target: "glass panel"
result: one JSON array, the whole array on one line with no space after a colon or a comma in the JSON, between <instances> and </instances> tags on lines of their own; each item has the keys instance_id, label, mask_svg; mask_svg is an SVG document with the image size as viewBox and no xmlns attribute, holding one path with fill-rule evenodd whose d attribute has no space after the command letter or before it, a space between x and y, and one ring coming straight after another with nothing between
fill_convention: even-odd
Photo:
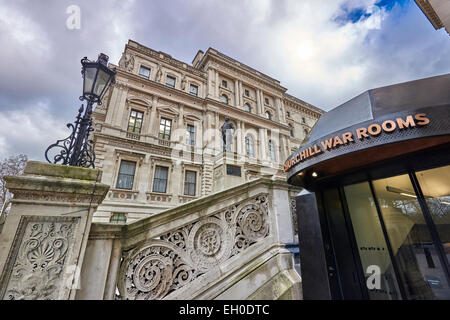
<instances>
[{"instance_id":1,"label":"glass panel","mask_svg":"<svg viewBox=\"0 0 450 320\"><path fill-rule=\"evenodd\" d=\"M139 75L145 77L145 78L149 78L150 74L150 69L146 68L142 66L140 68Z\"/></svg>"},{"instance_id":2,"label":"glass panel","mask_svg":"<svg viewBox=\"0 0 450 320\"><path fill-rule=\"evenodd\" d=\"M443 167L417 172L416 175L430 212L446 254L448 261L450 261L450 166L445 166Z\"/></svg>"},{"instance_id":3,"label":"glass panel","mask_svg":"<svg viewBox=\"0 0 450 320\"><path fill-rule=\"evenodd\" d=\"M141 132L142 123L143 113L135 110L132 110L130 116L128 127L128 131L130 132L139 133Z\"/></svg>"},{"instance_id":4,"label":"glass panel","mask_svg":"<svg viewBox=\"0 0 450 320\"><path fill-rule=\"evenodd\" d=\"M377 199L380 206L395 259L399 269L401 280L406 291L407 299L450 299L450 290L443 270L440 264L437 251L431 237L430 232L426 223L408 175L402 175L389 178L377 180L373 182Z\"/></svg>"},{"instance_id":5,"label":"glass panel","mask_svg":"<svg viewBox=\"0 0 450 320\"><path fill-rule=\"evenodd\" d=\"M194 171L190 171L186 170L185 181L185 186L184 195L186 195L195 196L196 176L196 172Z\"/></svg>"},{"instance_id":6,"label":"glass panel","mask_svg":"<svg viewBox=\"0 0 450 320\"><path fill-rule=\"evenodd\" d=\"M190 93L197 96L198 94L198 87L194 85L191 84L190 87Z\"/></svg>"},{"instance_id":7,"label":"glass panel","mask_svg":"<svg viewBox=\"0 0 450 320\"><path fill-rule=\"evenodd\" d=\"M158 192L165 193L166 191L167 180L168 174L168 169L169 168L165 167L156 166L155 171L154 183L153 188L153 192Z\"/></svg>"},{"instance_id":8,"label":"glass panel","mask_svg":"<svg viewBox=\"0 0 450 320\"><path fill-rule=\"evenodd\" d=\"M91 94L92 92L92 87L93 83L97 70L97 68L93 67L89 67L85 69L84 82L84 93Z\"/></svg>"},{"instance_id":9,"label":"glass panel","mask_svg":"<svg viewBox=\"0 0 450 320\"><path fill-rule=\"evenodd\" d=\"M360 258L363 270L365 273L365 284L367 287L370 299L375 300L396 300L401 299L397 281L381 226L373 197L368 182L356 184L343 187L346 198ZM381 275L377 284L378 279L372 278L375 270L379 270Z\"/></svg>"},{"instance_id":10,"label":"glass panel","mask_svg":"<svg viewBox=\"0 0 450 320\"><path fill-rule=\"evenodd\" d=\"M121 163L120 167L117 181L116 186L116 188L124 189L128 189L131 190L133 186L135 168L136 162L126 161L122 160Z\"/></svg>"},{"instance_id":11,"label":"glass panel","mask_svg":"<svg viewBox=\"0 0 450 320\"><path fill-rule=\"evenodd\" d=\"M99 68L97 78L95 85L94 90L93 89L95 95L100 96L105 88L108 81L110 77L110 75L101 68Z\"/></svg>"},{"instance_id":12,"label":"glass panel","mask_svg":"<svg viewBox=\"0 0 450 320\"><path fill-rule=\"evenodd\" d=\"M175 87L175 78L168 76L166 78L166 85L170 86L171 87Z\"/></svg>"}]
</instances>

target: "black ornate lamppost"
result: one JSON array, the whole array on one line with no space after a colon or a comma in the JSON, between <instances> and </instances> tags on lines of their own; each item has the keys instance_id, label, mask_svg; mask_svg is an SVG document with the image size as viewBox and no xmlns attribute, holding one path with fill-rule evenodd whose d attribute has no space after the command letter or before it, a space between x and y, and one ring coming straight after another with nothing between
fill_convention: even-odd
<instances>
[{"instance_id":1,"label":"black ornate lamppost","mask_svg":"<svg viewBox=\"0 0 450 320\"><path fill-rule=\"evenodd\" d=\"M58 141L48 147L45 153L46 160L52 164L48 154L51 149L56 149L57 153L53 158L53 163L73 166L88 167L94 168L95 154L93 148L93 141L88 139L90 132L93 131L91 114L95 103L100 105L102 99L110 84L114 82L114 77L116 73L116 69L110 69L107 65L109 57L101 52L98 57L97 61L89 61L86 56L81 60L83 81L83 95L79 97L81 101L87 100L87 107L83 116L84 107L82 104L80 108L74 124L68 123L67 127L73 131L67 138Z\"/></svg>"}]
</instances>

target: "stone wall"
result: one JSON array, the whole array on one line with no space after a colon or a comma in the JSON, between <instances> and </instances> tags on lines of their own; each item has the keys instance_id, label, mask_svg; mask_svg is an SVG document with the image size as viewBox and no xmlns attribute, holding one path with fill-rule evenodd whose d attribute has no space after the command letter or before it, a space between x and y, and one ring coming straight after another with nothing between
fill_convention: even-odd
<instances>
[{"instance_id":1,"label":"stone wall","mask_svg":"<svg viewBox=\"0 0 450 320\"><path fill-rule=\"evenodd\" d=\"M126 225L94 223L89 236L85 260L81 274L81 287L77 294L76 299L115 299L118 288L119 299L301 299L301 278L293 267L292 255L283 244L294 240L289 203L289 196L299 192L281 180L258 179L204 197Z\"/></svg>"}]
</instances>

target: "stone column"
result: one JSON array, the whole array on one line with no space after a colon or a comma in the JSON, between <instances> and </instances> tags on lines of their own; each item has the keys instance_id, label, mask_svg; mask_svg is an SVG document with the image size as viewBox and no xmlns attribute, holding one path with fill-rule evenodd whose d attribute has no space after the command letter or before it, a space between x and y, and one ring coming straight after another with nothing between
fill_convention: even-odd
<instances>
[{"instance_id":1,"label":"stone column","mask_svg":"<svg viewBox=\"0 0 450 320\"><path fill-rule=\"evenodd\" d=\"M148 128L148 134L150 135L157 134L155 133L154 132L154 128L156 124L157 127L156 111L158 102L158 98L157 96L153 96L151 113L149 121L150 121Z\"/></svg>"},{"instance_id":2,"label":"stone column","mask_svg":"<svg viewBox=\"0 0 450 320\"><path fill-rule=\"evenodd\" d=\"M120 127L122 129L124 129L124 125L123 125L127 120L129 116L129 110L126 110L125 106L128 93L128 89L125 88L125 89L119 91L118 98L116 104L115 112L113 115L113 125Z\"/></svg>"},{"instance_id":3,"label":"stone column","mask_svg":"<svg viewBox=\"0 0 450 320\"><path fill-rule=\"evenodd\" d=\"M263 110L262 106L261 95L260 96L261 91L262 90L258 89L256 91L257 108L257 113L258 115L262 115L263 112L261 111Z\"/></svg>"},{"instance_id":4,"label":"stone column","mask_svg":"<svg viewBox=\"0 0 450 320\"><path fill-rule=\"evenodd\" d=\"M243 93L244 93L242 85L242 81L240 79L239 81L239 105L242 106L244 105L243 100Z\"/></svg>"},{"instance_id":5,"label":"stone column","mask_svg":"<svg viewBox=\"0 0 450 320\"><path fill-rule=\"evenodd\" d=\"M266 138L265 133L266 135L266 129L260 128L259 131L260 148L261 160L262 161L267 159L267 154L266 149L267 151L266 144Z\"/></svg>"},{"instance_id":6,"label":"stone column","mask_svg":"<svg viewBox=\"0 0 450 320\"><path fill-rule=\"evenodd\" d=\"M219 75L217 70L214 70L215 76L215 97L218 98L219 98Z\"/></svg>"},{"instance_id":7,"label":"stone column","mask_svg":"<svg viewBox=\"0 0 450 320\"><path fill-rule=\"evenodd\" d=\"M214 92L215 90L213 86L214 70L212 69L208 69L208 76L207 91L205 96L209 98L213 98L214 96Z\"/></svg>"},{"instance_id":8,"label":"stone column","mask_svg":"<svg viewBox=\"0 0 450 320\"><path fill-rule=\"evenodd\" d=\"M234 87L235 93L235 106L242 106L242 104L240 104L240 96L241 94L239 90L239 83L237 79L236 78Z\"/></svg>"},{"instance_id":9,"label":"stone column","mask_svg":"<svg viewBox=\"0 0 450 320\"><path fill-rule=\"evenodd\" d=\"M71 300L75 298L76 290L80 288L79 275L82 266L93 214L97 207L103 200L110 186L101 183L101 171L92 169L51 164L29 161L22 176L11 176L6 178L6 186L14 195L11 209L0 237L0 299L32 299Z\"/></svg>"},{"instance_id":10,"label":"stone column","mask_svg":"<svg viewBox=\"0 0 450 320\"><path fill-rule=\"evenodd\" d=\"M237 125L236 140L236 144L237 144L236 148L237 152L239 155L243 154L242 147L242 130L241 121L237 120Z\"/></svg>"}]
</instances>

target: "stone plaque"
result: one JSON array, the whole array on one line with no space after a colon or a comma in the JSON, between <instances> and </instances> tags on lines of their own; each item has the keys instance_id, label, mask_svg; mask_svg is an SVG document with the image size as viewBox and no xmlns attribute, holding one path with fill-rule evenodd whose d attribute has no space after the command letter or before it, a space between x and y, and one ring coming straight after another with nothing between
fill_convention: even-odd
<instances>
[{"instance_id":1,"label":"stone plaque","mask_svg":"<svg viewBox=\"0 0 450 320\"><path fill-rule=\"evenodd\" d=\"M241 177L241 167L239 166L231 165L227 164L227 175L229 175Z\"/></svg>"},{"instance_id":2,"label":"stone plaque","mask_svg":"<svg viewBox=\"0 0 450 320\"><path fill-rule=\"evenodd\" d=\"M74 234L80 218L76 217L44 216L22 216L14 238L0 282L0 298L10 300L35 300L40 299L51 300L58 299L60 291L63 286L63 278L68 257L74 242Z\"/></svg>"}]
</instances>

